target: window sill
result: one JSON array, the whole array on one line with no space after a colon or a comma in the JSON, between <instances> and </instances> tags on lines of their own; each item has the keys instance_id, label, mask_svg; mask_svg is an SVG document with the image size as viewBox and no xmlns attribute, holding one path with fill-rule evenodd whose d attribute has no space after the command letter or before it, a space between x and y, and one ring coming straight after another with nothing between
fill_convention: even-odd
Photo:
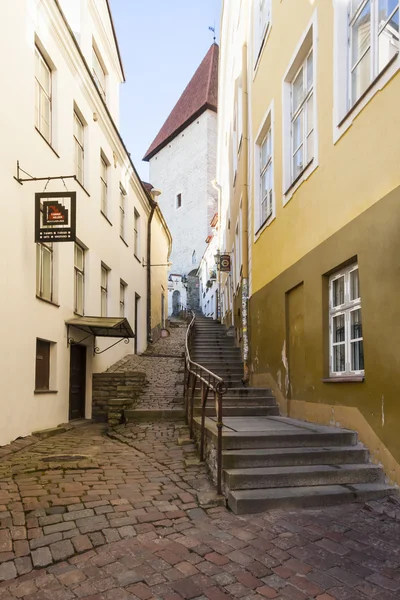
<instances>
[{"instance_id":1,"label":"window sill","mask_svg":"<svg viewBox=\"0 0 400 600\"><path fill-rule=\"evenodd\" d=\"M78 184L86 194L89 198L90 196L90 194L89 193L82 183L76 178L75 179Z\"/></svg>"},{"instance_id":2,"label":"window sill","mask_svg":"<svg viewBox=\"0 0 400 600\"><path fill-rule=\"evenodd\" d=\"M134 254L134 256L139 263L141 264L141 260L138 258L136 254Z\"/></svg>"},{"instance_id":3,"label":"window sill","mask_svg":"<svg viewBox=\"0 0 400 600\"><path fill-rule=\"evenodd\" d=\"M36 131L49 147L58 158L60 158L60 156L56 151L52 145L44 136L36 126L35 127Z\"/></svg>"},{"instance_id":4,"label":"window sill","mask_svg":"<svg viewBox=\"0 0 400 600\"><path fill-rule=\"evenodd\" d=\"M60 305L53 301L43 298L36 294L36 298L46 303L54 306L58 308L60 307Z\"/></svg>"},{"instance_id":5,"label":"window sill","mask_svg":"<svg viewBox=\"0 0 400 600\"><path fill-rule=\"evenodd\" d=\"M127 242L126 242L122 236L120 236L121 241L125 244L126 247L129 247Z\"/></svg>"},{"instance_id":6,"label":"window sill","mask_svg":"<svg viewBox=\"0 0 400 600\"><path fill-rule=\"evenodd\" d=\"M114 225L112 223L102 210L100 210L100 211L102 215L109 224L110 226Z\"/></svg>"},{"instance_id":7,"label":"window sill","mask_svg":"<svg viewBox=\"0 0 400 600\"><path fill-rule=\"evenodd\" d=\"M36 395L41 394L58 394L58 391L56 390L34 390L34 394Z\"/></svg>"},{"instance_id":8,"label":"window sill","mask_svg":"<svg viewBox=\"0 0 400 600\"><path fill-rule=\"evenodd\" d=\"M307 163L307 164L299 174L293 181L284 193L285 196L290 193L303 177L305 173L312 164L314 162L314 158Z\"/></svg>"},{"instance_id":9,"label":"window sill","mask_svg":"<svg viewBox=\"0 0 400 600\"><path fill-rule=\"evenodd\" d=\"M74 315L78 316L79 317L83 317L84 315L85 314L74 311Z\"/></svg>"},{"instance_id":10,"label":"window sill","mask_svg":"<svg viewBox=\"0 0 400 600\"><path fill-rule=\"evenodd\" d=\"M272 214L260 225L259 229L255 232L255 238L259 238L258 237L266 227L270 225L274 219L275 218L273 214Z\"/></svg>"},{"instance_id":11,"label":"window sill","mask_svg":"<svg viewBox=\"0 0 400 600\"><path fill-rule=\"evenodd\" d=\"M355 376L343 376L324 378L322 380L323 383L361 383L365 381L365 376L363 375L358 376L354 375Z\"/></svg>"},{"instance_id":12,"label":"window sill","mask_svg":"<svg viewBox=\"0 0 400 600\"><path fill-rule=\"evenodd\" d=\"M398 59L399 53L396 53L378 75L374 79L363 93L348 111L347 113L336 126L340 128L347 120L360 106L362 102L376 85L378 81L379 81L394 62Z\"/></svg>"}]
</instances>

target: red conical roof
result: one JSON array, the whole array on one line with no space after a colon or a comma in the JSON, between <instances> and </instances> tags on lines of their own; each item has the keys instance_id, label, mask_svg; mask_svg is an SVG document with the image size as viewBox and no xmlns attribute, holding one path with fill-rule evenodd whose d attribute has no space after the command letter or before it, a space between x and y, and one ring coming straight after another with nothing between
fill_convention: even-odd
<instances>
[{"instance_id":1,"label":"red conical roof","mask_svg":"<svg viewBox=\"0 0 400 600\"><path fill-rule=\"evenodd\" d=\"M218 45L214 43L211 47L172 111L154 140L147 151L143 160L148 161L182 131L192 122L208 109L217 112L218 96L218 65L219 49Z\"/></svg>"}]
</instances>

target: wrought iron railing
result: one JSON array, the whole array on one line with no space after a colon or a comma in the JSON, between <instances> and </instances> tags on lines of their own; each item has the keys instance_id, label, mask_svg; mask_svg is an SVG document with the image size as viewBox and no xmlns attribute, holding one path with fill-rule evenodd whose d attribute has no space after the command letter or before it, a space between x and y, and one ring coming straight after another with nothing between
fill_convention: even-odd
<instances>
[{"instance_id":1,"label":"wrought iron railing","mask_svg":"<svg viewBox=\"0 0 400 600\"><path fill-rule=\"evenodd\" d=\"M186 419L190 429L190 438L194 438L194 401L197 384L200 384L201 396L201 417L200 440L200 460L204 461L205 441L205 422L207 402L210 390L214 395L216 414L217 438L217 493L222 494L222 439L223 417L223 408L222 404L223 396L227 391L227 387L223 379L199 364L193 361L190 353L195 333L194 327L196 315L191 311L192 318L188 327L186 336L185 357L185 380L184 393L186 413Z\"/></svg>"}]
</instances>

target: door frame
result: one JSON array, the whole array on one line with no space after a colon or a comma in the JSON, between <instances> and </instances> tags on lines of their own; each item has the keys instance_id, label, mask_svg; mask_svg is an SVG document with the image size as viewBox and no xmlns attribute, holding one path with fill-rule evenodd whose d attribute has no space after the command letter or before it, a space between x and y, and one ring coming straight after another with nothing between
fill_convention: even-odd
<instances>
[{"instance_id":1,"label":"door frame","mask_svg":"<svg viewBox=\"0 0 400 600\"><path fill-rule=\"evenodd\" d=\"M84 358L84 366L83 371L84 375L83 390L83 395L80 408L81 416L78 418L85 419L86 417L86 410L87 388L87 346L80 344L72 344L70 347L70 356L69 379L69 397L68 418L70 422L72 420L71 407L72 409L71 400L71 389L72 367L72 356L73 348L78 347L85 351L81 353Z\"/></svg>"}]
</instances>

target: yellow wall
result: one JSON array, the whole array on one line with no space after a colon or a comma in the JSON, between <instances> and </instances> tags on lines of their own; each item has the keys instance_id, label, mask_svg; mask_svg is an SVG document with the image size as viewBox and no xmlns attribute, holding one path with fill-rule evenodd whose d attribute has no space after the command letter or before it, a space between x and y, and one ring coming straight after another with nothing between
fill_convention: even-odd
<instances>
[{"instance_id":1,"label":"yellow wall","mask_svg":"<svg viewBox=\"0 0 400 600\"><path fill-rule=\"evenodd\" d=\"M162 216L161 210L157 209L154 215L152 225L151 252L151 288L151 326L152 330L159 329L162 325L161 321L162 311L161 296L164 295L165 319L168 315L168 268L167 264L171 250L172 239L169 231Z\"/></svg>"},{"instance_id":2,"label":"yellow wall","mask_svg":"<svg viewBox=\"0 0 400 600\"><path fill-rule=\"evenodd\" d=\"M400 116L398 101L400 94L400 78L398 72L384 89L376 94L357 117L348 131L334 145L333 138L334 21L333 2L325 0L316 0L313 4L308 0L272 0L272 27L251 87L251 133L254 140L267 110L273 99L275 116L273 153L276 218L252 246L252 289L254 293L390 191L400 184L400 146L399 142ZM313 16L317 10L318 33L317 52L317 77L315 83L318 113L319 166L294 194L289 202L283 207L282 172L282 80L300 40ZM251 187L254 191L254 173Z\"/></svg>"}]
</instances>

